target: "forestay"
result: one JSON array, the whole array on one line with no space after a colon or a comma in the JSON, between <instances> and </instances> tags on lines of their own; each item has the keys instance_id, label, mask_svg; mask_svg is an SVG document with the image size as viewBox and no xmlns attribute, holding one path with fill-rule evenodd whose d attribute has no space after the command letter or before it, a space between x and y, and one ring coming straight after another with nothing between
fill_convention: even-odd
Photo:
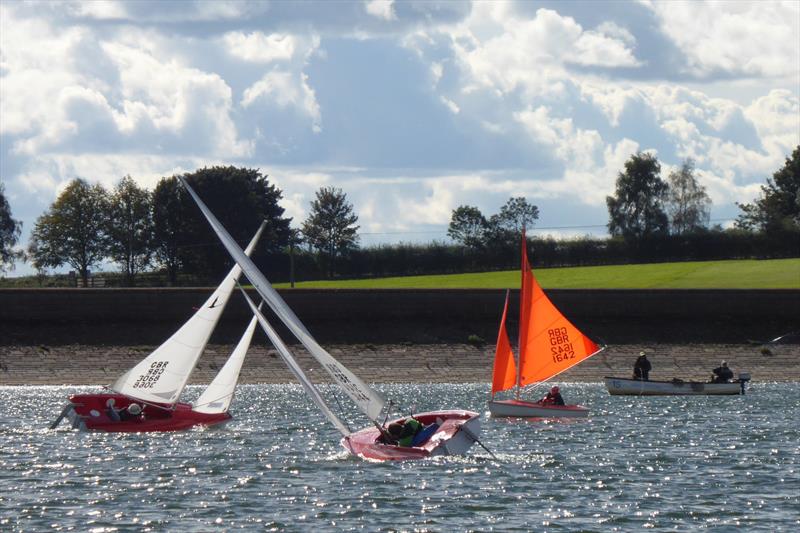
<instances>
[{"instance_id":1,"label":"forestay","mask_svg":"<svg viewBox=\"0 0 800 533\"><path fill-rule=\"evenodd\" d=\"M318 390L301 369L289 350L268 322L260 311L254 304L244 290L241 291L254 313L255 317L287 366L304 388L307 394L322 412L346 438L350 433L347 428L337 416L332 411L326 403Z\"/></svg>"},{"instance_id":2,"label":"forestay","mask_svg":"<svg viewBox=\"0 0 800 533\"><path fill-rule=\"evenodd\" d=\"M190 319L167 340L143 360L118 379L110 388L114 391L143 401L172 404L177 401L186 385L229 299L242 269L236 264L220 285ZM255 246L266 224L262 223L243 254L250 254Z\"/></svg>"},{"instance_id":3,"label":"forestay","mask_svg":"<svg viewBox=\"0 0 800 533\"><path fill-rule=\"evenodd\" d=\"M244 253L189 185L184 178L179 177L230 254L241 268L245 275L267 304L286 326L341 387L344 391L371 420L377 421L385 404L385 400L323 349L311 335L302 323L251 260Z\"/></svg>"},{"instance_id":4,"label":"forestay","mask_svg":"<svg viewBox=\"0 0 800 533\"><path fill-rule=\"evenodd\" d=\"M242 366L251 343L257 322L257 317L253 316L245 332L229 358L214 379L193 404L193 409L198 412L209 413L223 413L227 411L233 399Z\"/></svg>"}]
</instances>

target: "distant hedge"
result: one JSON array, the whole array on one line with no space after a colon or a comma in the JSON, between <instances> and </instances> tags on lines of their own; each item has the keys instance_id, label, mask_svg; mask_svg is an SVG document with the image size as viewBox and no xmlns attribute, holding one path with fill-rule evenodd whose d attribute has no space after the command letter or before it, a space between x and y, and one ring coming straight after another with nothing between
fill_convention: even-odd
<instances>
[{"instance_id":1,"label":"distant hedge","mask_svg":"<svg viewBox=\"0 0 800 533\"><path fill-rule=\"evenodd\" d=\"M679 236L664 236L638 242L627 242L621 237L605 239L587 237L572 239L528 238L529 255L535 267L554 267L735 259L800 257L800 231L786 232L776 235L730 230L705 232ZM490 248L470 249L460 246L434 242L427 244L399 244L360 248L337 260L336 269L340 278L357 278L457 273L514 269L519 267L519 246L517 242L494 245ZM304 281L325 278L325 270L318 260L317 256L306 251L295 251L295 281ZM268 277L277 282L289 281L288 257L274 257L270 264L259 265Z\"/></svg>"},{"instance_id":2,"label":"distant hedge","mask_svg":"<svg viewBox=\"0 0 800 533\"><path fill-rule=\"evenodd\" d=\"M779 234L756 233L739 230L701 232L687 235L655 237L645 241L629 242L620 237L602 239L589 237L562 239L532 237L528 239L528 251L534 267L561 267L736 259L770 259L800 257L800 230L788 230ZM355 250L336 260L337 279L460 273L519 269L519 242L493 243L491 247L472 249L457 245L433 242L425 244L401 244L367 247ZM294 281L326 280L327 270L324 258L306 249L294 249ZM256 263L271 282L290 282L290 258L287 251L256 255ZM36 278L3 280L3 286L74 286L75 278L59 275ZM203 275L179 275L176 284L180 286L214 286L223 274L215 273ZM170 286L166 272L145 272L137 277L137 286ZM121 273L101 273L103 286L125 286L125 278Z\"/></svg>"}]
</instances>

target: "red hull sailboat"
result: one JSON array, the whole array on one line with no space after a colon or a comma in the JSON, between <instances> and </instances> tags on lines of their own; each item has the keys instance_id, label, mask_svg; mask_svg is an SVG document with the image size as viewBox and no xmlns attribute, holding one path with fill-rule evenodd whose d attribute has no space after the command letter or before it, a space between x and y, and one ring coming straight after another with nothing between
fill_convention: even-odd
<instances>
[{"instance_id":1,"label":"red hull sailboat","mask_svg":"<svg viewBox=\"0 0 800 533\"><path fill-rule=\"evenodd\" d=\"M547 297L534 276L527 256L525 232L523 230L522 239L518 364L516 364L506 328L508 305L508 292L499 330L493 369L492 394L489 404L490 414L495 417L588 417L588 409L579 405L551 405L519 399L521 389L530 385L543 383L599 352L603 349L586 336L565 317ZM495 393L516 388L515 399L495 400Z\"/></svg>"},{"instance_id":2,"label":"red hull sailboat","mask_svg":"<svg viewBox=\"0 0 800 533\"><path fill-rule=\"evenodd\" d=\"M108 387L108 392L72 395L60 415L51 425L51 429L56 428L64 418L68 418L74 428L92 431L123 432L177 431L196 426L211 426L231 420L228 410L233 398L240 371L257 325L256 316L252 318L241 339L225 364L198 399L191 404L179 400L200 357L229 300L241 271L237 264L202 306L167 340ZM248 255L255 246L264 228L263 223L246 250Z\"/></svg>"}]
</instances>

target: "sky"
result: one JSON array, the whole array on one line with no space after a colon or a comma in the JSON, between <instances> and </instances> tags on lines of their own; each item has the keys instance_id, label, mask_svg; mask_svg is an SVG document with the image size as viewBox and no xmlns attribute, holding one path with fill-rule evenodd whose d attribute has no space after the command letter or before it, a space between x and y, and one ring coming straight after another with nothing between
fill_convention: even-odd
<instances>
[{"instance_id":1,"label":"sky","mask_svg":"<svg viewBox=\"0 0 800 533\"><path fill-rule=\"evenodd\" d=\"M735 202L751 202L800 141L800 1L664 2L645 1L483 2L369 0L348 2L206 1L158 1L22 2L2 0L0 4L0 175L14 218L23 222L22 242L25 246L37 217L44 213L71 179L78 177L112 188L125 174L151 190L160 178L216 164L258 168L284 192L281 204L299 228L319 187L331 186L343 189L359 217L361 244L444 241L452 210L461 205L477 206L488 218L511 197L524 196L541 210L535 233L560 237L606 234L608 214L605 202L625 161L638 151L653 152L661 163L663 179L689 157L695 160L698 178L712 200L711 220L728 226L739 212ZM18 263L11 275L33 274L32 266Z\"/></svg>"}]
</instances>

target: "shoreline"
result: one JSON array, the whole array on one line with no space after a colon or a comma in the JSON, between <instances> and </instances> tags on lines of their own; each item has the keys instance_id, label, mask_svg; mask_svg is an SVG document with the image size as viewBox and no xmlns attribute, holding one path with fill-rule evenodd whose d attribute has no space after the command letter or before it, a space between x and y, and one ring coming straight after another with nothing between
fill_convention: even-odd
<instances>
[{"instance_id":1,"label":"shoreline","mask_svg":"<svg viewBox=\"0 0 800 533\"><path fill-rule=\"evenodd\" d=\"M601 382L604 376L629 377L639 351L645 351L653 366L650 377L656 380L679 378L684 380L707 381L713 368L726 359L735 373L750 372L753 382L800 382L800 344L774 345L767 347L749 344L641 344L614 345L555 378L553 382ZM490 383L494 345L476 347L466 344L407 344L346 344L326 346L330 354L368 383ZM85 345L29 346L0 346L0 386L51 385L108 385L151 352L156 346L91 346ZM249 351L240 376L239 384L269 384L292 383L296 381L272 348L254 344ZM213 344L208 346L188 384L207 384L212 380L233 349L232 345ZM291 348L301 366L316 383L330 383L329 377L299 344Z\"/></svg>"}]
</instances>

